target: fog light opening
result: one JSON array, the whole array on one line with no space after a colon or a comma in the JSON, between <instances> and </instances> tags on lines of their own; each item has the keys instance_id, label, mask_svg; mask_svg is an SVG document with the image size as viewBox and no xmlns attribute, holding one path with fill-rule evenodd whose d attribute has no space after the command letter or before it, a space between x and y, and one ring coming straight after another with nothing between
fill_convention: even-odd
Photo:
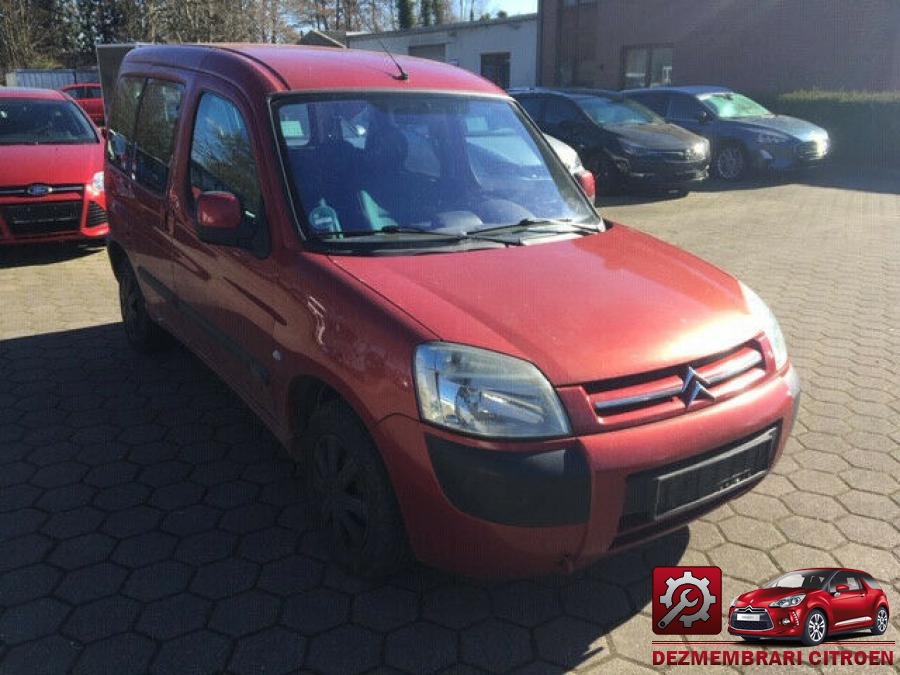
<instances>
[{"instance_id":1,"label":"fog light opening","mask_svg":"<svg viewBox=\"0 0 900 675\"><path fill-rule=\"evenodd\" d=\"M781 623L784 625L788 625L791 623L791 619L787 618L785 618L781 620Z\"/></svg>"}]
</instances>

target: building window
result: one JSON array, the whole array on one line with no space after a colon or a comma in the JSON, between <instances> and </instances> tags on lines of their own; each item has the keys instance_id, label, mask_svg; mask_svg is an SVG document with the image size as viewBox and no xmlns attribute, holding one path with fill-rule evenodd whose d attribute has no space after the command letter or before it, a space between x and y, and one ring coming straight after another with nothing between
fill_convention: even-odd
<instances>
[{"instance_id":1,"label":"building window","mask_svg":"<svg viewBox=\"0 0 900 675\"><path fill-rule=\"evenodd\" d=\"M482 76L504 89L510 88L510 52L504 52L502 53L490 53L481 55L481 65L480 72Z\"/></svg>"},{"instance_id":2,"label":"building window","mask_svg":"<svg viewBox=\"0 0 900 675\"><path fill-rule=\"evenodd\" d=\"M666 46L642 46L640 47L625 47L624 52L622 75L622 82L623 88L638 88L671 85L672 79L673 48Z\"/></svg>"},{"instance_id":3,"label":"building window","mask_svg":"<svg viewBox=\"0 0 900 675\"><path fill-rule=\"evenodd\" d=\"M436 44L432 45L410 45L408 48L408 54L414 57L423 58L442 62L446 62L446 53L445 44Z\"/></svg>"}]
</instances>

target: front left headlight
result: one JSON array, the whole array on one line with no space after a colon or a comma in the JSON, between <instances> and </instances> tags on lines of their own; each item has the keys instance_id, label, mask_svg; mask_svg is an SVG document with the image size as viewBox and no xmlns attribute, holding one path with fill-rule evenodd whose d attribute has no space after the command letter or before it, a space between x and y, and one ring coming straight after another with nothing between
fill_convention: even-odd
<instances>
[{"instance_id":1,"label":"front left headlight","mask_svg":"<svg viewBox=\"0 0 900 675\"><path fill-rule=\"evenodd\" d=\"M708 156L709 152L709 144L708 140L703 139L705 140L699 141L691 146L691 151L694 157L699 158L704 158Z\"/></svg>"},{"instance_id":2,"label":"front left headlight","mask_svg":"<svg viewBox=\"0 0 900 675\"><path fill-rule=\"evenodd\" d=\"M805 593L799 593L778 600L770 603L769 607L774 608L784 608L798 606L805 598Z\"/></svg>"},{"instance_id":3,"label":"front left headlight","mask_svg":"<svg viewBox=\"0 0 900 675\"><path fill-rule=\"evenodd\" d=\"M777 132L764 131L757 134L757 143L764 145L779 144L785 143L791 140L791 136Z\"/></svg>"},{"instance_id":4,"label":"front left headlight","mask_svg":"<svg viewBox=\"0 0 900 675\"><path fill-rule=\"evenodd\" d=\"M781 369L787 361L787 348L783 333L775 315L762 299L748 286L741 282L741 289L749 310L760 324L760 328L764 331L772 347L776 369Z\"/></svg>"},{"instance_id":5,"label":"front left headlight","mask_svg":"<svg viewBox=\"0 0 900 675\"><path fill-rule=\"evenodd\" d=\"M91 182L91 186L92 190L96 193L100 193L104 191L104 171L100 171L95 173L93 177Z\"/></svg>"},{"instance_id":6,"label":"front left headlight","mask_svg":"<svg viewBox=\"0 0 900 675\"><path fill-rule=\"evenodd\" d=\"M478 348L449 343L433 342L420 345L415 352L414 370L420 413L423 420L451 430L486 437L509 438L536 438L563 436L571 433L569 422L558 396L543 374L532 364L517 358Z\"/></svg>"}]
</instances>

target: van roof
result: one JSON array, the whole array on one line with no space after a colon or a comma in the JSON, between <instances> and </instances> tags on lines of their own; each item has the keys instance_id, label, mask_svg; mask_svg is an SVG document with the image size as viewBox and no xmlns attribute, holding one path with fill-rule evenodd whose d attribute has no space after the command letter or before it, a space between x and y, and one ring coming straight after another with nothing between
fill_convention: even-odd
<instances>
[{"instance_id":1,"label":"van roof","mask_svg":"<svg viewBox=\"0 0 900 675\"><path fill-rule=\"evenodd\" d=\"M57 90L37 88L15 87L0 87L0 98L32 99L55 100L68 100L65 94Z\"/></svg>"},{"instance_id":2,"label":"van roof","mask_svg":"<svg viewBox=\"0 0 900 675\"><path fill-rule=\"evenodd\" d=\"M126 55L123 66L142 64L173 67L217 74L224 72L231 74L243 73L247 76L268 80L269 89L285 91L338 90L422 90L493 94L503 94L502 90L486 79L457 67L434 61L401 55L394 55L409 77L406 81L398 79L398 70L386 53L353 49L284 45L230 44L210 44L206 45L179 45L139 46Z\"/></svg>"}]
</instances>

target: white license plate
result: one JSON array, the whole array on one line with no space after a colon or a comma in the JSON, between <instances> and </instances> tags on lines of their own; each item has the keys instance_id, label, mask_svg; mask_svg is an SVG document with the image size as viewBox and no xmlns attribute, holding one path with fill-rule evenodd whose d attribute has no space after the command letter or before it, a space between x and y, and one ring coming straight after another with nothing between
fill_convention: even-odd
<instances>
[{"instance_id":1,"label":"white license plate","mask_svg":"<svg viewBox=\"0 0 900 675\"><path fill-rule=\"evenodd\" d=\"M759 615L751 614L742 614L738 613L738 621L744 621L757 622L761 619Z\"/></svg>"}]
</instances>

